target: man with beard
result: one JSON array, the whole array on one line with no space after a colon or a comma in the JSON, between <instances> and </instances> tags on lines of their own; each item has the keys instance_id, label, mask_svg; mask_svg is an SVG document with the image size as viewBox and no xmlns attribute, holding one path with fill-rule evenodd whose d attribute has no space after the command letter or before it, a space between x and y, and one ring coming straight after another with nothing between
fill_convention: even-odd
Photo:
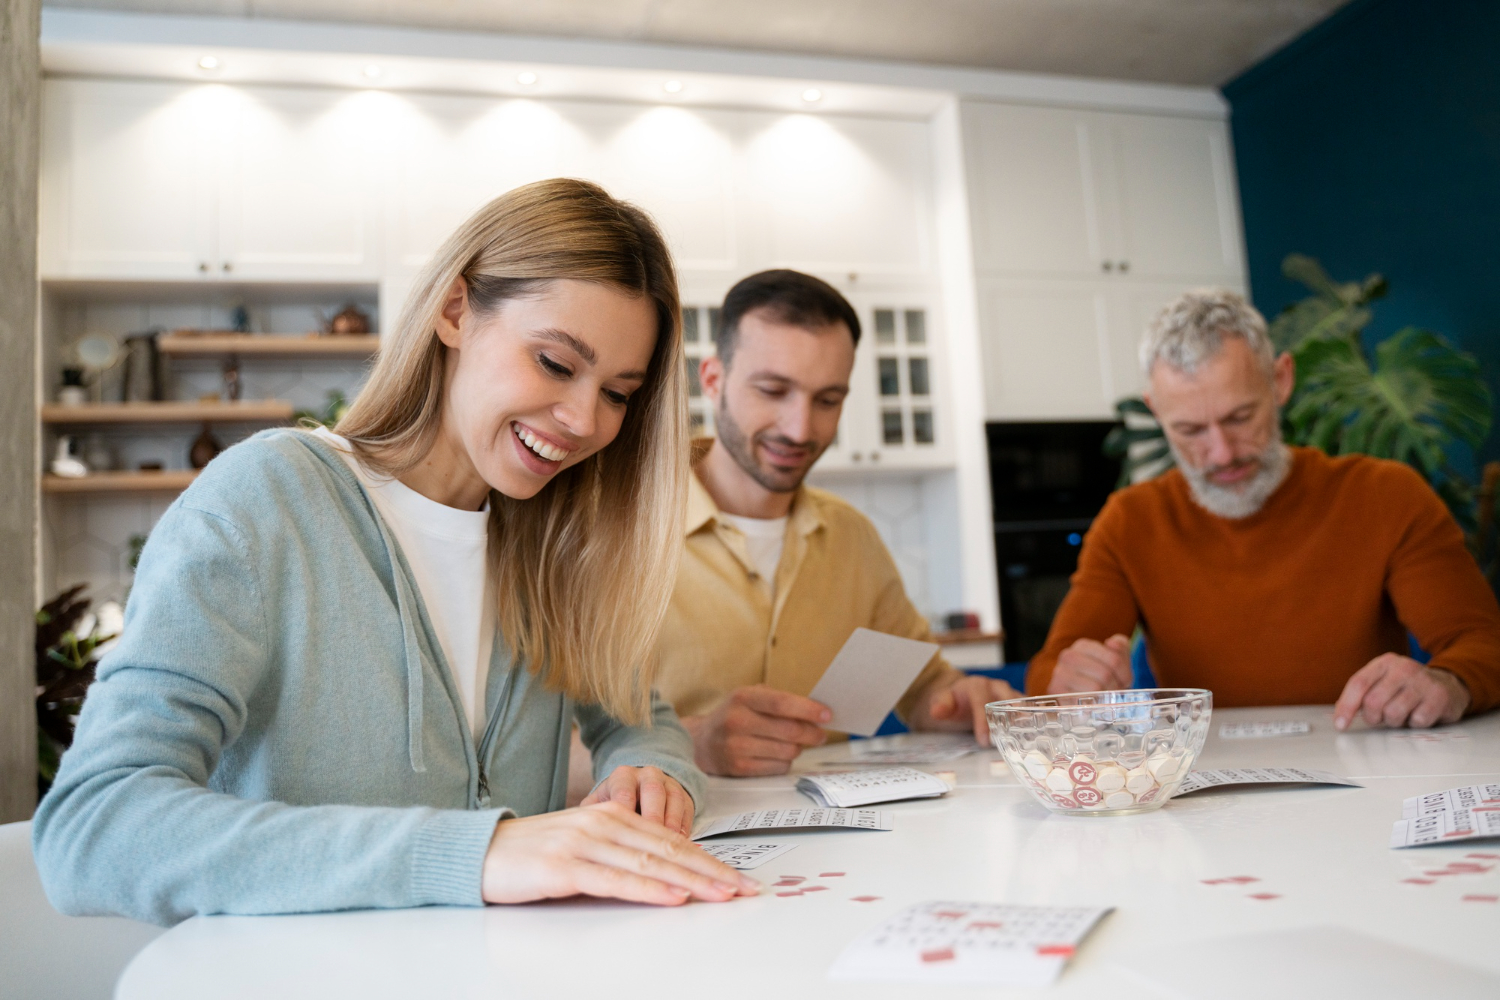
<instances>
[{"instance_id":1,"label":"man with beard","mask_svg":"<svg viewBox=\"0 0 1500 1000\"><path fill-rule=\"evenodd\" d=\"M919 640L931 639L928 623L907 598L894 563L870 521L842 499L803 484L804 477L835 436L854 361L861 324L849 303L825 281L793 271L777 270L751 275L726 295L716 336L717 356L703 359L699 372L704 393L714 405L717 439L695 442L682 566L659 644L658 690L676 707L695 744L697 764L710 774L760 775L785 773L801 750L824 742L829 708L805 697L857 626ZM1018 695L1003 682L962 674L936 655L896 707L913 729L972 730L977 740L988 742L984 703Z\"/></svg>"},{"instance_id":2,"label":"man with beard","mask_svg":"<svg viewBox=\"0 0 1500 1000\"><path fill-rule=\"evenodd\" d=\"M1026 687L1035 694L1131 687L1130 634L1141 625L1152 669L1161 685L1210 688L1222 706L1335 703L1335 726L1344 730L1358 714L1370 725L1428 727L1500 704L1500 610L1446 507L1420 476L1405 464L1358 455L1330 457L1315 449L1284 445L1279 414L1294 389L1295 371L1290 354L1274 355L1263 318L1238 294L1211 290L1186 293L1156 316L1141 345L1141 362L1149 384L1146 400L1164 429L1177 469L1112 494L1085 538L1079 566L1043 649L1032 661ZM1408 631L1432 657L1425 665L1408 656Z\"/></svg>"}]
</instances>

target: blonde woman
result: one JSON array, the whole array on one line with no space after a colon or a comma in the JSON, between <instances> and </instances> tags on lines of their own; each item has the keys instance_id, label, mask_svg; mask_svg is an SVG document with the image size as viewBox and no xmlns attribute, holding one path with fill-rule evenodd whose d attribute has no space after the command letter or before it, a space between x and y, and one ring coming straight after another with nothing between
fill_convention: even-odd
<instances>
[{"instance_id":1,"label":"blonde woman","mask_svg":"<svg viewBox=\"0 0 1500 1000\"><path fill-rule=\"evenodd\" d=\"M650 650L671 590L685 487L685 392L675 276L662 237L645 215L584 181L552 180L517 189L488 204L451 236L422 275L363 392L334 432L269 431L223 453L162 517L142 555L120 643L104 660L55 784L35 816L35 855L50 898L65 913L117 913L166 924L194 915L517 902L580 893L662 904L754 894L758 887L687 841L701 781L686 734L651 692ZM581 808L563 811L568 745L575 718L602 780Z\"/></svg>"}]
</instances>

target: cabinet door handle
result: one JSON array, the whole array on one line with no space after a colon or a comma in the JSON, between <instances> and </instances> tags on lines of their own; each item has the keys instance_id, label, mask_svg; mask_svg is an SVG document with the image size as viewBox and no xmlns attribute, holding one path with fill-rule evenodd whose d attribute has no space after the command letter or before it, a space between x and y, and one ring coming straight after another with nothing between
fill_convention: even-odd
<instances>
[{"instance_id":1,"label":"cabinet door handle","mask_svg":"<svg viewBox=\"0 0 1500 1000\"><path fill-rule=\"evenodd\" d=\"M1124 273L1129 271L1130 265L1129 261L1120 261L1118 267L1120 272Z\"/></svg>"},{"instance_id":2,"label":"cabinet door handle","mask_svg":"<svg viewBox=\"0 0 1500 1000\"><path fill-rule=\"evenodd\" d=\"M232 271L232 263L227 261L222 263L222 271L226 273Z\"/></svg>"},{"instance_id":3,"label":"cabinet door handle","mask_svg":"<svg viewBox=\"0 0 1500 1000\"><path fill-rule=\"evenodd\" d=\"M200 262L198 269L201 273L205 273L209 271L209 266L207 262Z\"/></svg>"},{"instance_id":4,"label":"cabinet door handle","mask_svg":"<svg viewBox=\"0 0 1500 1000\"><path fill-rule=\"evenodd\" d=\"M871 461L878 461L880 457L880 452L876 451L872 451L870 454Z\"/></svg>"},{"instance_id":5,"label":"cabinet door handle","mask_svg":"<svg viewBox=\"0 0 1500 1000\"><path fill-rule=\"evenodd\" d=\"M1102 270L1105 272L1111 272L1113 269L1113 262L1107 260L1102 262Z\"/></svg>"},{"instance_id":6,"label":"cabinet door handle","mask_svg":"<svg viewBox=\"0 0 1500 1000\"><path fill-rule=\"evenodd\" d=\"M861 460L862 456L860 452L855 452L851 454L851 461L857 462Z\"/></svg>"}]
</instances>

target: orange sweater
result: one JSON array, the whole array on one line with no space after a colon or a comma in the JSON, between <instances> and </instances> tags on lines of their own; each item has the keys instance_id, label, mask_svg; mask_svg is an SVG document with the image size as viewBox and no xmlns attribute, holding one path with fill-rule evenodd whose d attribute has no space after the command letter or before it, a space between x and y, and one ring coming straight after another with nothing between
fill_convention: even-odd
<instances>
[{"instance_id":1,"label":"orange sweater","mask_svg":"<svg viewBox=\"0 0 1500 1000\"><path fill-rule=\"evenodd\" d=\"M1432 656L1431 666L1447 669L1465 681L1472 695L1471 714L1500 705L1500 609L1445 506L1416 472L1403 464L1358 455L1332 458L1312 448L1295 448L1292 472L1259 513L1238 522L1211 515L1196 504L1179 470L1113 493L1085 538L1077 571L1042 651L1031 661L1027 691L1044 694L1060 653L1082 636L1099 640L1143 626L1154 673L1160 685L1207 687L1221 706L1333 703L1352 674L1383 652L1407 653L1407 629Z\"/></svg>"}]
</instances>

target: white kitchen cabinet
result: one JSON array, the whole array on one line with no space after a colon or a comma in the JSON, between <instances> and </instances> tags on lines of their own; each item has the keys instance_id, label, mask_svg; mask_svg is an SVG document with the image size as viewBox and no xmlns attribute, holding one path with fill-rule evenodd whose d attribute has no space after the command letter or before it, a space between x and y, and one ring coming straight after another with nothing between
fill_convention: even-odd
<instances>
[{"instance_id":1,"label":"white kitchen cabinet","mask_svg":"<svg viewBox=\"0 0 1500 1000\"><path fill-rule=\"evenodd\" d=\"M1241 241L1226 123L1214 120L965 102L963 118L975 262L981 272L1046 277L1175 278L1207 283L1239 279L1242 272Z\"/></svg>"},{"instance_id":2,"label":"white kitchen cabinet","mask_svg":"<svg viewBox=\"0 0 1500 1000\"><path fill-rule=\"evenodd\" d=\"M1099 272L1105 254L1102 232L1097 138L1091 126L1094 116L1084 111L967 102L962 106L975 262L977 269L1013 274L1091 276Z\"/></svg>"},{"instance_id":3,"label":"white kitchen cabinet","mask_svg":"<svg viewBox=\"0 0 1500 1000\"><path fill-rule=\"evenodd\" d=\"M1201 283L1241 282L1243 271L1239 217L1230 156L1227 122L1148 115L1103 114L1095 116L1109 137L1114 188L1113 231L1108 234L1118 269L1123 262L1129 274L1141 279L1196 279Z\"/></svg>"},{"instance_id":4,"label":"white kitchen cabinet","mask_svg":"<svg viewBox=\"0 0 1500 1000\"><path fill-rule=\"evenodd\" d=\"M374 104L381 95L331 91L259 88L234 92L220 157L219 224L219 272L245 279L372 279L379 276L381 210L375 181L383 152Z\"/></svg>"},{"instance_id":5,"label":"white kitchen cabinet","mask_svg":"<svg viewBox=\"0 0 1500 1000\"><path fill-rule=\"evenodd\" d=\"M192 88L179 85L66 80L49 82L44 92L39 262L42 277L136 278L162 280L197 278L216 263L216 155L219 126L210 103Z\"/></svg>"},{"instance_id":6,"label":"white kitchen cabinet","mask_svg":"<svg viewBox=\"0 0 1500 1000\"><path fill-rule=\"evenodd\" d=\"M962 109L971 233L976 276L988 419L1069 419L1111 417L1118 398L1139 394L1144 384L1136 361L1139 341L1151 317L1170 299L1188 288L1210 284L1244 291L1242 245L1226 123L1209 119L966 102Z\"/></svg>"},{"instance_id":7,"label":"white kitchen cabinet","mask_svg":"<svg viewBox=\"0 0 1500 1000\"><path fill-rule=\"evenodd\" d=\"M360 95L346 92L222 87L88 80L49 82L44 118L41 268L43 277L130 279L373 280L380 276L380 217L375 186L378 132Z\"/></svg>"},{"instance_id":8,"label":"white kitchen cabinet","mask_svg":"<svg viewBox=\"0 0 1500 1000\"><path fill-rule=\"evenodd\" d=\"M982 332L987 419L1065 419L1110 416L1114 397L1113 367L1110 363L1109 306L1105 292L1093 282L1026 279L990 279L979 282L979 313Z\"/></svg>"},{"instance_id":9,"label":"white kitchen cabinet","mask_svg":"<svg viewBox=\"0 0 1500 1000\"><path fill-rule=\"evenodd\" d=\"M598 177L599 157L595 136L568 118L569 109L530 100L500 100L476 97L407 94L382 123L392 150L387 212L388 228L387 260L392 271L409 273L420 267L461 223L486 203L516 186L551 177Z\"/></svg>"},{"instance_id":10,"label":"white kitchen cabinet","mask_svg":"<svg viewBox=\"0 0 1500 1000\"><path fill-rule=\"evenodd\" d=\"M1019 279L993 278L979 282L979 308L983 345L987 420L1024 420L1112 418L1117 400L1140 395L1145 386L1138 360L1139 344L1150 321L1166 303L1192 286L1182 283L1136 281L1115 284L1091 280ZM1243 292L1237 281L1229 286Z\"/></svg>"},{"instance_id":11,"label":"white kitchen cabinet","mask_svg":"<svg viewBox=\"0 0 1500 1000\"><path fill-rule=\"evenodd\" d=\"M926 123L827 116L758 114L751 117L745 158L745 214L754 251L775 266L822 273L912 277L929 273L933 267L931 138Z\"/></svg>"}]
</instances>

